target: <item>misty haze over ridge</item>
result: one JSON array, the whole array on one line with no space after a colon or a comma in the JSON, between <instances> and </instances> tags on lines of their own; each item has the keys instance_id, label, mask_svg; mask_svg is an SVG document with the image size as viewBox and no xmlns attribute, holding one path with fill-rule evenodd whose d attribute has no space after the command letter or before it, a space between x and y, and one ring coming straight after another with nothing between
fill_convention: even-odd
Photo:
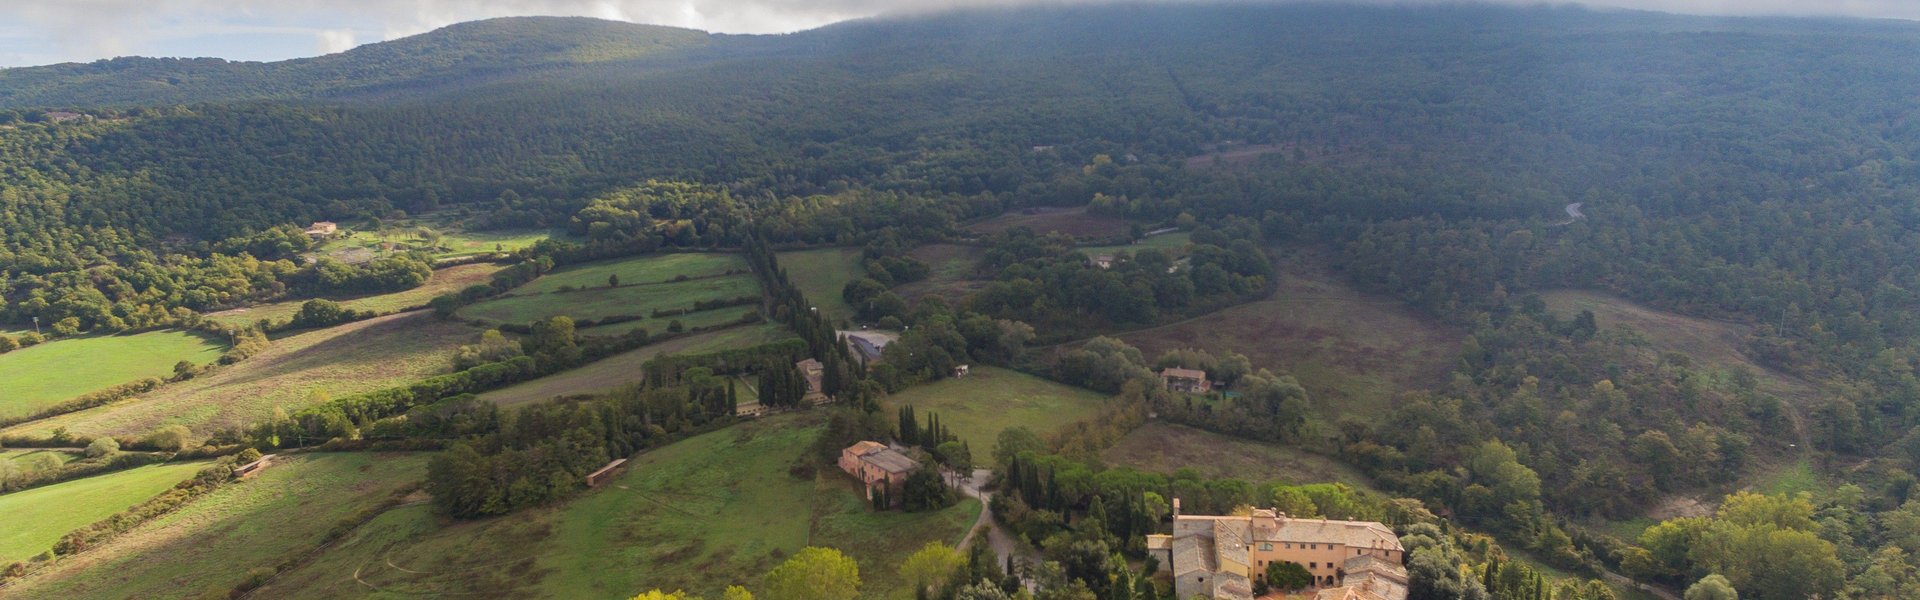
<instances>
[{"instance_id":1,"label":"misty haze over ridge","mask_svg":"<svg viewBox=\"0 0 1920 600\"><path fill-rule=\"evenodd\" d=\"M507 16L584 16L618 21L692 28L719 33L785 33L866 17L969 8L1118 3L1107 0L684 0L436 0L400 3L359 0L317 0L297 8L250 0L94 0L86 2L27 0L0 5L0 68L95 60L122 56L217 57L235 60L278 60L334 53L367 43L392 40L460 22ZM1702 15L1753 16L1813 16L1920 19L1920 3L1898 0L1597 0L1580 4L1596 8L1616 8ZM1509 0L1462 2L1455 0L1348 0L1352 3L1379 5L1473 4L1537 5L1570 3ZM1209 1L1149 0L1153 4L1201 4ZM1269 4L1299 2L1272 0Z\"/></svg>"}]
</instances>

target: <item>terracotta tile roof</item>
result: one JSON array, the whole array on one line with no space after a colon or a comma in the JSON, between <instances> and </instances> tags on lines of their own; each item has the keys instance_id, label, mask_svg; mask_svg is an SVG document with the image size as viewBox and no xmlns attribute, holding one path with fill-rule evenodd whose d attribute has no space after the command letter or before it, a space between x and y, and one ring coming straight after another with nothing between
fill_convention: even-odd
<instances>
[{"instance_id":1,"label":"terracotta tile roof","mask_svg":"<svg viewBox=\"0 0 1920 600\"><path fill-rule=\"evenodd\" d=\"M919 464L914 460L897 451L883 447L882 449L862 455L861 460L878 467L891 474L905 474L918 468Z\"/></svg>"}]
</instances>

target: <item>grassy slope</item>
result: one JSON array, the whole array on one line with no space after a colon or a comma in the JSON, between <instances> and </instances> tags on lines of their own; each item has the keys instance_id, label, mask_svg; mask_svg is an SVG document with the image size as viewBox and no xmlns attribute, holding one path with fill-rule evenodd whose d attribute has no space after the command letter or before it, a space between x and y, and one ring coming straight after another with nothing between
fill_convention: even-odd
<instances>
[{"instance_id":1,"label":"grassy slope","mask_svg":"<svg viewBox=\"0 0 1920 600\"><path fill-rule=\"evenodd\" d=\"M744 258L738 254L718 253L671 253L588 263L557 270L514 290L515 293L551 293L563 286L578 288L606 287L610 275L617 275L622 285L667 283L679 276L698 278L748 272L749 267Z\"/></svg>"},{"instance_id":2,"label":"grassy slope","mask_svg":"<svg viewBox=\"0 0 1920 600\"><path fill-rule=\"evenodd\" d=\"M132 335L92 336L60 340L0 354L0 417L23 416L81 395L148 377L164 377L172 374L174 365L183 360L199 364L213 362L225 347L199 334L179 331L158 331Z\"/></svg>"},{"instance_id":3,"label":"grassy slope","mask_svg":"<svg viewBox=\"0 0 1920 600\"><path fill-rule=\"evenodd\" d=\"M1360 293L1342 283L1309 253L1291 251L1275 260L1282 279L1275 294L1268 299L1240 305L1184 322L1120 335L1122 339L1141 349L1150 361L1166 350L1189 347L1214 351L1231 350L1247 355L1253 366L1295 376L1309 391L1315 405L1330 418L1348 415L1369 419L1385 413L1393 396L1406 390L1426 388L1443 381L1457 357L1462 334L1395 300Z\"/></svg>"},{"instance_id":4,"label":"grassy slope","mask_svg":"<svg viewBox=\"0 0 1920 600\"><path fill-rule=\"evenodd\" d=\"M1542 297L1551 311L1569 318L1582 310L1594 311L1596 323L1603 328L1629 327L1647 339L1656 350L1677 352L1688 355L1700 363L1724 368L1741 367L1751 370L1757 376L1762 391L1792 400L1810 401L1819 399L1820 391L1808 382L1768 368L1747 357L1741 349L1748 328L1744 325L1685 316L1641 306L1625 299L1601 293L1577 290L1559 290L1543 293Z\"/></svg>"},{"instance_id":5,"label":"grassy slope","mask_svg":"<svg viewBox=\"0 0 1920 600\"><path fill-rule=\"evenodd\" d=\"M25 560L48 550L65 534L149 499L189 478L206 465L203 461L146 466L29 489L0 496L0 520L6 524L0 527L0 564Z\"/></svg>"},{"instance_id":6,"label":"grassy slope","mask_svg":"<svg viewBox=\"0 0 1920 600\"><path fill-rule=\"evenodd\" d=\"M938 413L941 423L971 445L977 461L991 451L1000 430L1014 426L1027 426L1043 436L1062 426L1094 416L1106 398L1099 393L1054 382L1015 371L976 365L970 375L911 388L884 400L886 414L893 415L900 405L914 406L921 425L925 426L930 413Z\"/></svg>"},{"instance_id":7,"label":"grassy slope","mask_svg":"<svg viewBox=\"0 0 1920 600\"><path fill-rule=\"evenodd\" d=\"M1374 490L1369 480L1357 469L1333 459L1284 446L1247 440L1163 422L1151 422L1130 433L1101 454L1102 460L1115 465L1124 465L1147 471L1169 473L1184 467L1192 467L1207 477L1232 477L1261 482L1313 483L1339 482L1363 489Z\"/></svg>"},{"instance_id":8,"label":"grassy slope","mask_svg":"<svg viewBox=\"0 0 1920 600\"><path fill-rule=\"evenodd\" d=\"M815 478L797 479L787 473L792 460L805 452L817 429L818 416L799 414L746 423L679 442L637 457L613 484L559 505L481 521L442 523L422 507L398 510L361 529L315 561L278 578L260 597L295 598L455 596L585 598L623 598L650 588L677 589L713 598L730 582L756 589L763 572L808 544L837 546L859 560L865 598L907 598L897 578L898 563L929 539L956 543L979 513L975 501L934 513L872 513L843 474L823 470Z\"/></svg>"},{"instance_id":9,"label":"grassy slope","mask_svg":"<svg viewBox=\"0 0 1920 600\"><path fill-rule=\"evenodd\" d=\"M79 434L137 435L167 424L184 424L201 434L255 422L271 415L276 406L291 412L306 405L311 391L322 390L333 398L399 385L451 371L451 355L456 345L474 342L478 332L469 326L436 319L426 312L411 312L302 333L274 341L269 349L245 361L204 376L171 385L129 401L20 425L7 431L44 434L59 426Z\"/></svg>"},{"instance_id":10,"label":"grassy slope","mask_svg":"<svg viewBox=\"0 0 1920 600\"><path fill-rule=\"evenodd\" d=\"M655 283L631 285L625 284L617 288L605 288L605 277L601 276L599 287L564 293L533 293L524 291L543 284L539 279L511 295L473 305L460 310L460 316L502 323L525 323L558 315L566 315L577 319L594 319L618 315L650 315L654 309L690 309L697 301L729 299L760 294L759 283L749 273L666 284ZM723 311L736 317L749 306Z\"/></svg>"},{"instance_id":11,"label":"grassy slope","mask_svg":"<svg viewBox=\"0 0 1920 600\"><path fill-rule=\"evenodd\" d=\"M650 317L634 320L575 329L578 335L587 336L616 337L637 329L645 329L655 335L669 333L672 322L679 321L684 329L692 329L741 324L743 318L758 311L758 306L744 305L656 318Z\"/></svg>"},{"instance_id":12,"label":"grassy slope","mask_svg":"<svg viewBox=\"0 0 1920 600\"><path fill-rule=\"evenodd\" d=\"M240 583L249 569L271 565L287 557L319 547L336 523L420 482L424 476L425 454L317 453L283 457L281 462L244 481L231 484L136 529L106 545L61 562L7 592L22 597L69 598L173 598L229 589Z\"/></svg>"},{"instance_id":13,"label":"grassy slope","mask_svg":"<svg viewBox=\"0 0 1920 600\"><path fill-rule=\"evenodd\" d=\"M480 398L505 406L511 406L546 400L557 396L601 392L644 379L641 366L654 356L671 353L695 353L742 347L789 336L783 326L769 324L733 328L701 333L647 346L603 359L578 368L481 394Z\"/></svg>"},{"instance_id":14,"label":"grassy slope","mask_svg":"<svg viewBox=\"0 0 1920 600\"><path fill-rule=\"evenodd\" d=\"M915 249L908 254L928 264L929 276L920 281L896 287L894 291L905 298L916 299L929 295L937 295L954 302L961 300L964 296L984 286L985 282L972 279L973 272L986 253L982 247L954 244L929 244Z\"/></svg>"},{"instance_id":15,"label":"grassy slope","mask_svg":"<svg viewBox=\"0 0 1920 600\"><path fill-rule=\"evenodd\" d=\"M1078 248L1081 252L1089 256L1110 255L1123 251L1136 252L1146 249L1157 249L1165 251L1176 257L1184 255L1191 236L1190 232L1174 232L1145 238L1137 243L1126 245L1102 246L1089 246Z\"/></svg>"},{"instance_id":16,"label":"grassy slope","mask_svg":"<svg viewBox=\"0 0 1920 600\"><path fill-rule=\"evenodd\" d=\"M779 253L778 258L780 266L786 270L794 283L799 286L808 300L832 320L851 319L854 315L854 309L843 300L842 292L847 283L863 275L859 262L860 250L853 248L824 248L819 249Z\"/></svg>"},{"instance_id":17,"label":"grassy slope","mask_svg":"<svg viewBox=\"0 0 1920 600\"><path fill-rule=\"evenodd\" d=\"M11 450L0 450L0 460L8 460L18 463L24 464L37 455L44 454L56 457L62 464L79 460L83 455L61 449L13 449Z\"/></svg>"},{"instance_id":18,"label":"grassy slope","mask_svg":"<svg viewBox=\"0 0 1920 600\"><path fill-rule=\"evenodd\" d=\"M380 314L424 306L433 298L443 294L455 292L473 285L487 283L495 272L501 270L504 266L488 263L477 263L436 270L428 284L410 290L338 301L343 307L355 310L370 310ZM250 324L263 319L284 320L296 314L305 300L297 300L260 305L208 314L215 321L232 324Z\"/></svg>"},{"instance_id":19,"label":"grassy slope","mask_svg":"<svg viewBox=\"0 0 1920 600\"><path fill-rule=\"evenodd\" d=\"M1015 227L1026 227L1039 234L1058 232L1076 236L1107 236L1120 235L1127 232L1128 224L1123 218L1087 215L1085 207L1067 209L1032 209L1033 215L1021 210L1010 211L1004 214L984 220L967 227L971 232L992 234Z\"/></svg>"},{"instance_id":20,"label":"grassy slope","mask_svg":"<svg viewBox=\"0 0 1920 600\"><path fill-rule=\"evenodd\" d=\"M497 252L511 252L530 246L545 239L566 237L564 230L510 230L475 232L443 231L439 245L442 249L434 253L435 258L444 258ZM383 241L375 232L354 230L349 235L335 238L321 245L317 252L345 260L370 257L378 254L381 243L386 242L405 248L424 245L425 241L417 236L414 229L419 223L394 224L392 233ZM346 229L353 229L355 225L348 225Z\"/></svg>"}]
</instances>

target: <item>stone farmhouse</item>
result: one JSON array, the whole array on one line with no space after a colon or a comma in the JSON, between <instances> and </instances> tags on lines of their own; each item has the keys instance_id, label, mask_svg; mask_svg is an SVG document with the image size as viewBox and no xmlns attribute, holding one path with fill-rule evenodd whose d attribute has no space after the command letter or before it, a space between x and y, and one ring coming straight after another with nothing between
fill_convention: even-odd
<instances>
[{"instance_id":1,"label":"stone farmhouse","mask_svg":"<svg viewBox=\"0 0 1920 600\"><path fill-rule=\"evenodd\" d=\"M826 402L830 399L824 394L823 387L824 365L819 361L813 358L808 358L795 363L795 368L802 373L807 385L807 391L802 401L809 404L818 404Z\"/></svg>"},{"instance_id":2,"label":"stone farmhouse","mask_svg":"<svg viewBox=\"0 0 1920 600\"><path fill-rule=\"evenodd\" d=\"M866 498L871 502L878 488L884 488L895 503L900 501L904 484L908 476L920 466L918 462L880 442L863 441L844 449L837 463L839 468L862 482Z\"/></svg>"},{"instance_id":3,"label":"stone farmhouse","mask_svg":"<svg viewBox=\"0 0 1920 600\"><path fill-rule=\"evenodd\" d=\"M1205 372L1200 370L1171 367L1161 370L1161 378L1169 391L1185 393L1209 393L1212 389L1211 383Z\"/></svg>"},{"instance_id":4,"label":"stone farmhouse","mask_svg":"<svg viewBox=\"0 0 1920 600\"><path fill-rule=\"evenodd\" d=\"M1374 522L1292 518L1273 509L1256 509L1246 516L1181 515L1175 498L1173 533L1147 535L1147 548L1172 574L1177 598L1189 599L1196 596L1219 600L1251 600L1254 582L1263 579L1270 563L1291 562L1301 565L1314 577L1315 600L1405 600L1408 592L1404 550L1390 527Z\"/></svg>"},{"instance_id":5,"label":"stone farmhouse","mask_svg":"<svg viewBox=\"0 0 1920 600\"><path fill-rule=\"evenodd\" d=\"M328 221L319 221L311 224L309 228L305 231L305 234L316 239L324 239L332 237L338 233L338 227L336 223Z\"/></svg>"}]
</instances>

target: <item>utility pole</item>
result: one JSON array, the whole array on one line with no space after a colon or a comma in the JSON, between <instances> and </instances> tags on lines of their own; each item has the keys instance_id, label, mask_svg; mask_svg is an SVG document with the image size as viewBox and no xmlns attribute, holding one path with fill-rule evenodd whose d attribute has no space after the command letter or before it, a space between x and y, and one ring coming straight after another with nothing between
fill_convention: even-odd
<instances>
[{"instance_id":1,"label":"utility pole","mask_svg":"<svg viewBox=\"0 0 1920 600\"><path fill-rule=\"evenodd\" d=\"M39 324L40 318L37 316L33 316L33 323L35 328L35 332L36 336L40 335L40 331Z\"/></svg>"}]
</instances>

